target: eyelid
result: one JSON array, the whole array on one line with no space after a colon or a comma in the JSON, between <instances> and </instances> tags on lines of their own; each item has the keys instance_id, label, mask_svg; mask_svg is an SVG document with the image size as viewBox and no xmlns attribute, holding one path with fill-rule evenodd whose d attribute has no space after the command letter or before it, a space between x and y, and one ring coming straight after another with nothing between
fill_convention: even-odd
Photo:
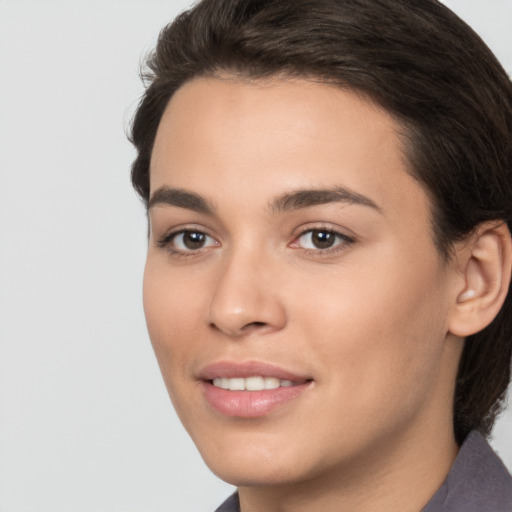
<instances>
[{"instance_id":1,"label":"eyelid","mask_svg":"<svg viewBox=\"0 0 512 512\"><path fill-rule=\"evenodd\" d=\"M305 227L301 227L295 235L290 245L292 248L303 251L307 254L325 256L345 250L356 242L355 236L349 235L340 228L329 225L324 224L320 225L312 225ZM319 248L306 248L299 245L298 240L305 235L309 233L316 232L322 231L333 234L341 240L333 246L325 249Z\"/></svg>"},{"instance_id":2,"label":"eyelid","mask_svg":"<svg viewBox=\"0 0 512 512\"><path fill-rule=\"evenodd\" d=\"M188 257L186 256L195 256L212 247L220 246L220 242L202 226L192 225L183 225L174 227L165 232L162 236L156 238L156 245L160 248L166 249L171 255ZM214 241L214 243L195 249L181 249L173 246L172 243L175 238L186 233L191 233L189 232L203 234L210 239Z\"/></svg>"}]
</instances>

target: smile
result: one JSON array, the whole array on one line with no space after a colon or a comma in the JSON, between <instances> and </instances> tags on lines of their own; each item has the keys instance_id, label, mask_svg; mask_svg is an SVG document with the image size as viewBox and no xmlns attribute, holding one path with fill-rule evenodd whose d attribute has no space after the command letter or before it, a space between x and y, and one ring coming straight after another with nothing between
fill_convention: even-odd
<instances>
[{"instance_id":1,"label":"smile","mask_svg":"<svg viewBox=\"0 0 512 512\"><path fill-rule=\"evenodd\" d=\"M218 377L213 379L212 382L213 386L226 390L237 391L256 391L271 390L283 387L291 387L298 384L290 380L273 377L255 376L245 378L241 377L234 378Z\"/></svg>"},{"instance_id":2,"label":"smile","mask_svg":"<svg viewBox=\"0 0 512 512\"><path fill-rule=\"evenodd\" d=\"M204 399L208 407L224 416L250 419L267 416L284 407L290 407L300 403L300 397L310 389L314 383L312 378L306 374L289 371L271 364L255 361L243 363L225 361L207 365L198 374Z\"/></svg>"}]
</instances>

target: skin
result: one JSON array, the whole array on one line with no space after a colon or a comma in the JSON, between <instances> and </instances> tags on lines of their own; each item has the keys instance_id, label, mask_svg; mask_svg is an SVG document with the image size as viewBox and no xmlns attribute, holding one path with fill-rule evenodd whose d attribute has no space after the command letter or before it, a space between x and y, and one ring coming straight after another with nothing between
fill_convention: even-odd
<instances>
[{"instance_id":1,"label":"skin","mask_svg":"<svg viewBox=\"0 0 512 512\"><path fill-rule=\"evenodd\" d=\"M239 81L227 78L198 78L182 86L172 98L161 120L152 154L151 181L150 238L144 281L144 304L149 332L170 397L183 423L210 468L223 479L238 486L243 512L269 511L420 510L443 482L457 453L452 424L452 401L455 377L463 341L449 331L458 297L466 285L457 258L444 263L434 246L430 225L430 203L424 190L408 171L399 136L400 126L384 110L349 91L304 80ZM205 365L219 361L271 363L313 380L306 391L296 399L260 418L228 417L213 409L205 399L198 374ZM338 201L285 208L276 199L299 190L328 190L341 186L370 202ZM164 187L195 193L212 209L208 212L189 202L162 200ZM330 249L314 247L311 229L338 232ZM206 233L204 246L192 250L183 245L181 231Z\"/></svg>"}]
</instances>

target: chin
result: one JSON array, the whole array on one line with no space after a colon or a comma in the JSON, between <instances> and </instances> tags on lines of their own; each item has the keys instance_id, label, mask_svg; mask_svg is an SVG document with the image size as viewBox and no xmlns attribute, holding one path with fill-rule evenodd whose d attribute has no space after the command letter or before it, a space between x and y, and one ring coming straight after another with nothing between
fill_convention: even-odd
<instances>
[{"instance_id":1,"label":"chin","mask_svg":"<svg viewBox=\"0 0 512 512\"><path fill-rule=\"evenodd\" d=\"M313 478L322 471L321 465L325 459L321 456L319 461L315 461L315 455L304 439L295 439L289 435L272 436L268 433L264 434L253 431L252 433L246 432L244 436L239 432L231 431L229 435L210 434L207 438L203 437L199 440L193 438L205 463L214 474L226 482L235 486L245 486L249 487L293 485Z\"/></svg>"},{"instance_id":2,"label":"chin","mask_svg":"<svg viewBox=\"0 0 512 512\"><path fill-rule=\"evenodd\" d=\"M290 472L290 465L282 464L275 458L267 460L244 459L219 461L215 460L210 464L205 460L210 470L217 476L224 481L232 485L239 487L256 487L275 486L292 485L306 479L308 472L305 468L300 468L295 464L294 471Z\"/></svg>"}]
</instances>

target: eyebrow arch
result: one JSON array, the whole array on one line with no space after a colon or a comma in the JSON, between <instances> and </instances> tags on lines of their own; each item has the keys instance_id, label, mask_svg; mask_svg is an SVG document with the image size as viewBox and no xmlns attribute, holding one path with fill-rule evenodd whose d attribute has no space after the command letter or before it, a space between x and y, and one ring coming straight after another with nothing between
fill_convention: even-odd
<instances>
[{"instance_id":1,"label":"eyebrow arch","mask_svg":"<svg viewBox=\"0 0 512 512\"><path fill-rule=\"evenodd\" d=\"M214 213L214 208L208 201L198 194L177 188L171 188L163 186L156 190L152 195L148 204L148 209L158 205L168 205L187 209L201 213L211 215Z\"/></svg>"},{"instance_id":2,"label":"eyebrow arch","mask_svg":"<svg viewBox=\"0 0 512 512\"><path fill-rule=\"evenodd\" d=\"M277 213L300 209L325 204L339 202L350 204L355 204L369 207L381 212L381 208L371 199L342 186L326 189L312 189L300 190L285 194L279 197L271 203L270 208L273 213Z\"/></svg>"}]
</instances>

